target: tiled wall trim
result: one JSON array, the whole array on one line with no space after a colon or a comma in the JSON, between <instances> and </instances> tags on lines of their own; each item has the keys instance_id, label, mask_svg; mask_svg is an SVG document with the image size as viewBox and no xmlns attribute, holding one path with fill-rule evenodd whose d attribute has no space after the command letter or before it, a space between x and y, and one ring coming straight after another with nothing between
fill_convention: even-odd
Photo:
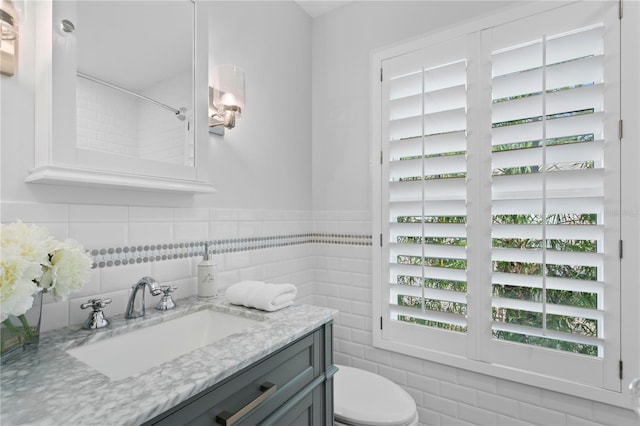
<instances>
[{"instance_id":1,"label":"tiled wall trim","mask_svg":"<svg viewBox=\"0 0 640 426\"><path fill-rule=\"evenodd\" d=\"M372 242L372 235L324 233L308 233L306 234L299 234L225 239L179 243L142 245L127 247L94 249L90 251L94 259L94 267L100 268L150 262L155 262L203 256L205 243L209 243L209 250L211 255L240 252L312 243L371 246Z\"/></svg>"}]
</instances>

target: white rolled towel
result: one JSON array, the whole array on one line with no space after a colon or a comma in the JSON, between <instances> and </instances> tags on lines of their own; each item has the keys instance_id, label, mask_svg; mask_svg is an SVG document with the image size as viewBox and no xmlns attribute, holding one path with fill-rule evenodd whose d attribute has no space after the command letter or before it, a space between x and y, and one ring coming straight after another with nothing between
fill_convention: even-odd
<instances>
[{"instance_id":1,"label":"white rolled towel","mask_svg":"<svg viewBox=\"0 0 640 426\"><path fill-rule=\"evenodd\" d=\"M226 291L226 298L232 304L255 308L267 311L275 311L291 305L297 293L297 287L291 284L275 284L258 281L241 281L230 286Z\"/></svg>"}]
</instances>

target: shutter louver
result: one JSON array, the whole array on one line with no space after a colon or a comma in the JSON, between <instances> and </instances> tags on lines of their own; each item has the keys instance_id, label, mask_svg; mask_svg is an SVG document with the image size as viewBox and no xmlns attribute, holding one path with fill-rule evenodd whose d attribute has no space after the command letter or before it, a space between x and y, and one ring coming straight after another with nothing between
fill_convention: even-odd
<instances>
[{"instance_id":1,"label":"shutter louver","mask_svg":"<svg viewBox=\"0 0 640 426\"><path fill-rule=\"evenodd\" d=\"M493 338L549 348L602 358L604 274L604 256L603 249L605 216L603 174L604 143L603 104L603 26L595 26L563 34L546 36L526 44L493 52L492 167L492 188Z\"/></svg>"},{"instance_id":2,"label":"shutter louver","mask_svg":"<svg viewBox=\"0 0 640 426\"><path fill-rule=\"evenodd\" d=\"M389 82L389 209L390 213L389 244L390 315L392 319L408 323L461 332L466 331L466 181L466 132L467 78L466 59L421 69L402 75L392 76Z\"/></svg>"}]
</instances>

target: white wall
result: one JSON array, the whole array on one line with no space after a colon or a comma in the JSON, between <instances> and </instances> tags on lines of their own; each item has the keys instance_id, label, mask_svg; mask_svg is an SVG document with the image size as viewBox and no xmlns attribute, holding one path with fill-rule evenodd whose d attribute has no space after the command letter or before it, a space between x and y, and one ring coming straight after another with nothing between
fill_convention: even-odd
<instances>
[{"instance_id":1,"label":"white wall","mask_svg":"<svg viewBox=\"0 0 640 426\"><path fill-rule=\"evenodd\" d=\"M363 226L371 226L370 129L370 52L414 38L510 7L517 2L451 1L391 1L371 2L357 1L314 20L312 41L313 65L312 175L314 226L323 232L355 232ZM376 372L402 385L418 403L421 422L431 425L487 424L492 425L626 425L639 424L634 412L601 403L478 374L379 349L372 347L371 253L369 248L353 246L331 247L319 246L312 252L317 261L315 303L339 309L340 313L334 327L335 361ZM637 245L637 224L627 228L631 233L625 236L630 244ZM637 121L638 106L636 100L629 117L630 122ZM628 137L632 144L638 139L636 125ZM637 205L627 214L637 222ZM346 217L357 220L347 223L339 220ZM632 148L629 152L637 159L638 151Z\"/></svg>"},{"instance_id":2,"label":"white wall","mask_svg":"<svg viewBox=\"0 0 640 426\"><path fill-rule=\"evenodd\" d=\"M209 3L211 21L210 50L210 65L232 63L246 71L246 108L234 129L226 131L224 139L213 135L211 139L213 148L210 160L213 178L219 191L215 196L217 205L245 207L309 209L311 205L311 144L311 107L310 103L311 91L311 19L294 2L262 1L217 1Z\"/></svg>"}]
</instances>

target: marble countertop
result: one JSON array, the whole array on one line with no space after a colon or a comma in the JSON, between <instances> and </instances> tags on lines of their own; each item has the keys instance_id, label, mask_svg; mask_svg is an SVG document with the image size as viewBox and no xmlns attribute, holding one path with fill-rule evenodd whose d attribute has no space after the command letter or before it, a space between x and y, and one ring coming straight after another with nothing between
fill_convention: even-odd
<instances>
[{"instance_id":1,"label":"marble countertop","mask_svg":"<svg viewBox=\"0 0 640 426\"><path fill-rule=\"evenodd\" d=\"M149 307L144 318L125 320L122 315L110 318L112 323L108 328L95 331L87 331L78 326L42 333L38 350L24 353L4 364L0 371L0 421L3 426L16 425L136 425L150 419L237 372L333 319L337 312L331 309L308 305L294 305L276 312L265 312L227 304L223 297L205 302L194 297L177 301L178 307L174 310L161 312ZM197 311L203 309L211 309L260 320L260 324L138 374L121 380L112 380L65 352L71 347L111 337L139 327L152 325Z\"/></svg>"}]
</instances>

